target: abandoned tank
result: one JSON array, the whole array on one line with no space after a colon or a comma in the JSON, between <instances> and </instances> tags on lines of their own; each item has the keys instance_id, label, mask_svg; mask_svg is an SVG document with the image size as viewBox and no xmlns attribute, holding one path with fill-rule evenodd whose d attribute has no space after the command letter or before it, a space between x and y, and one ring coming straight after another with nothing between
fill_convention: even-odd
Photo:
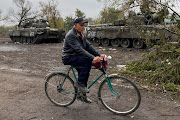
<instances>
[{"instance_id":1,"label":"abandoned tank","mask_svg":"<svg viewBox=\"0 0 180 120\"><path fill-rule=\"evenodd\" d=\"M31 44L39 43L56 42L60 42L64 39L65 35L65 31L62 29L50 28L49 24L47 20L39 19L40 20L30 18L28 19L23 20L16 30L9 30L9 33L8 33L10 37L13 42L26 43L33 43Z\"/></svg>"},{"instance_id":2,"label":"abandoned tank","mask_svg":"<svg viewBox=\"0 0 180 120\"><path fill-rule=\"evenodd\" d=\"M131 47L139 49L144 48L147 46L145 40L148 40L154 44L157 44L159 40L163 39L176 41L174 40L177 39L177 34L176 34L168 29L165 25L161 24L159 18L158 14L151 12L153 13L145 14L136 14L135 12L131 11L129 14L128 19L123 19L115 21L114 22L113 24L102 24L92 25L88 25L86 29L87 33L87 37L89 41L96 45L108 46L110 45L114 47L118 47L120 46L124 48L128 48Z\"/></svg>"}]
</instances>

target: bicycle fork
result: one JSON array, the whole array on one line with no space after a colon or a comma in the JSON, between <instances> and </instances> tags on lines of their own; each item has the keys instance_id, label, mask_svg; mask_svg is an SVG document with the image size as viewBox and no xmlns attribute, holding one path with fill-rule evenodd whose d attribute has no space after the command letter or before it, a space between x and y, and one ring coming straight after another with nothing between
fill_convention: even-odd
<instances>
[{"instance_id":1,"label":"bicycle fork","mask_svg":"<svg viewBox=\"0 0 180 120\"><path fill-rule=\"evenodd\" d=\"M112 85L107 76L106 74L105 77L105 78L112 93L118 98L120 98L120 97L119 93L115 90L114 89L112 86Z\"/></svg>"}]
</instances>

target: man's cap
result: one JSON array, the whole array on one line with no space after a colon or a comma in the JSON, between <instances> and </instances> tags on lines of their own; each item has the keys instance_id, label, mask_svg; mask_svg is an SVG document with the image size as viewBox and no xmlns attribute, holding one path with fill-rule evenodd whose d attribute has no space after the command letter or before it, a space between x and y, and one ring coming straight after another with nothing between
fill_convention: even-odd
<instances>
[{"instance_id":1,"label":"man's cap","mask_svg":"<svg viewBox=\"0 0 180 120\"><path fill-rule=\"evenodd\" d=\"M78 24L77 23L81 24L88 23L88 21L86 21L82 18L78 18L74 20L74 24Z\"/></svg>"}]
</instances>

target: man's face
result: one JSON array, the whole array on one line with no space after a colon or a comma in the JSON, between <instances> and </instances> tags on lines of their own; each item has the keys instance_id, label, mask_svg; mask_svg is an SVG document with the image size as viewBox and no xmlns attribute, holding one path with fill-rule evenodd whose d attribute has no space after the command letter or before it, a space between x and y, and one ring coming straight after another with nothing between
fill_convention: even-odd
<instances>
[{"instance_id":1,"label":"man's face","mask_svg":"<svg viewBox=\"0 0 180 120\"><path fill-rule=\"evenodd\" d=\"M75 30L76 28L77 32L82 33L83 32L85 27L85 23L82 24L78 23L76 24L75 25Z\"/></svg>"}]
</instances>

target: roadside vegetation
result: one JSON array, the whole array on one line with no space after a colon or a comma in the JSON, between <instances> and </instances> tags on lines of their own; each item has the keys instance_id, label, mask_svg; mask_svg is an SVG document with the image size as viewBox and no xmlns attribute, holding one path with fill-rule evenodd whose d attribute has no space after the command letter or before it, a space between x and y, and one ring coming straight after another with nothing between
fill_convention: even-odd
<instances>
[{"instance_id":1,"label":"roadside vegetation","mask_svg":"<svg viewBox=\"0 0 180 120\"><path fill-rule=\"evenodd\" d=\"M171 43L167 43L163 45L154 46L150 52L148 53L142 54L142 59L133 61L129 63L126 64L126 70L120 73L131 75L134 76L136 76L136 78L140 78L140 82L143 83L154 85L157 88L163 91L163 92L167 92L172 93L178 95L175 97L179 97L180 100L180 55L180 45L178 42L177 44Z\"/></svg>"},{"instance_id":2,"label":"roadside vegetation","mask_svg":"<svg viewBox=\"0 0 180 120\"><path fill-rule=\"evenodd\" d=\"M8 37L8 32L11 28L11 30L17 28L14 26L0 26L0 36L7 37Z\"/></svg>"}]
</instances>

